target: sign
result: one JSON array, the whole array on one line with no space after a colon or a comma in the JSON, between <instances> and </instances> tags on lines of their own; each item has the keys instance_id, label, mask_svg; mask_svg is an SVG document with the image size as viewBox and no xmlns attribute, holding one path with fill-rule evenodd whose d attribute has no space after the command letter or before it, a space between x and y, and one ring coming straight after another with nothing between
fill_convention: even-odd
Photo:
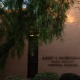
<instances>
[{"instance_id":1,"label":"sign","mask_svg":"<svg viewBox=\"0 0 80 80\"><path fill-rule=\"evenodd\" d=\"M79 60L80 60L80 57L74 56L44 56L42 57L43 61L45 61L49 62L47 66L54 67L54 66L57 67L75 67L80 66L80 64L75 63Z\"/></svg>"}]
</instances>

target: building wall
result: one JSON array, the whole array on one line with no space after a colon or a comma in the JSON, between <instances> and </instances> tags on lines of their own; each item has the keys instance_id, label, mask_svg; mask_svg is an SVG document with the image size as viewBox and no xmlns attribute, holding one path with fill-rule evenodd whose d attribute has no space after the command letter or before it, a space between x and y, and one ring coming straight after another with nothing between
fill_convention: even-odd
<instances>
[{"instance_id":1,"label":"building wall","mask_svg":"<svg viewBox=\"0 0 80 80\"><path fill-rule=\"evenodd\" d=\"M16 54L15 58L12 58L10 54L9 57L7 59L4 71L3 72L3 76L2 74L3 78L5 76L13 76L11 75L19 76L25 78L27 77L27 71L28 57L28 44L26 40L24 52L19 60L17 55Z\"/></svg>"},{"instance_id":2,"label":"building wall","mask_svg":"<svg viewBox=\"0 0 80 80\"><path fill-rule=\"evenodd\" d=\"M61 74L69 72L67 73L75 73L80 75L80 34L79 36L80 32L80 9L79 11L80 7L80 3L79 0L76 0L76 1L73 7L71 7L71 8L67 13L67 19L65 23L64 31L62 36L62 40L53 40L51 44L44 44L40 45L39 50L39 60L38 67L39 65L38 70L40 72L46 71L51 72L55 72L61 75ZM59 58L61 57L65 59L63 59ZM44 58L46 59L43 59ZM67 58L69 59L66 59Z\"/></svg>"},{"instance_id":3,"label":"building wall","mask_svg":"<svg viewBox=\"0 0 80 80\"><path fill-rule=\"evenodd\" d=\"M63 34L62 39L64 40L53 40L51 44L40 44L39 46L38 61L38 71L39 73L45 71L51 72L55 72L61 75L61 74L69 72L70 73L75 73L80 75L80 10L78 8L79 6L80 5L75 3L74 7L71 7L71 8L67 13L68 18L67 19L65 23L64 31ZM27 77L27 67L28 61L27 63L28 57L28 44L26 41L25 46L24 53L20 59L19 61L17 57L13 59L12 57L11 59L11 56L8 57L6 66L2 73L1 72L1 76L5 77L4 76L16 75L24 77L24 78ZM61 57L69 57L69 59L66 59L66 58L62 60L62 59L59 58ZM63 66L56 66L53 64L59 64L57 65L61 64ZM50 66L50 64L52 65L54 66ZM69 66L70 65L74 65L73 66ZM44 57L45 59L42 58ZM76 56L76 60L75 58ZM65 65L69 65L67 66ZM75 59L72 59L73 58Z\"/></svg>"}]
</instances>

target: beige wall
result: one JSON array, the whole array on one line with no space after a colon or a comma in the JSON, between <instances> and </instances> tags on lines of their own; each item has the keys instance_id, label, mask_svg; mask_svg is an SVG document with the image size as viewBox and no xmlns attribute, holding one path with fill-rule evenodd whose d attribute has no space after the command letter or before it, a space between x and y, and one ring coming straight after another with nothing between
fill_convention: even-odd
<instances>
[{"instance_id":1,"label":"beige wall","mask_svg":"<svg viewBox=\"0 0 80 80\"><path fill-rule=\"evenodd\" d=\"M76 4L75 2L74 7L71 8L67 13L68 17L65 23L65 25L63 35L63 39L62 41L58 40L52 40L54 41L50 44L48 44L46 45L47 44L40 45L39 50L39 72L48 71L52 72L56 72L60 74L67 73L65 72L70 72L75 73L80 75L80 9L79 11L80 4ZM68 60L63 59L62 61L59 57L59 56L62 57L75 57L78 59L73 59L69 58ZM42 57L45 56L51 57L50 56L54 57L53 59L49 60L43 60ZM59 65L60 64L63 66L47 66L50 64L54 64L52 65L57 64ZM66 65L75 65L73 66L64 66ZM57 55L57 59L55 59L56 57ZM56 63L54 62L57 61ZM64 62L65 60L65 64Z\"/></svg>"},{"instance_id":2,"label":"beige wall","mask_svg":"<svg viewBox=\"0 0 80 80\"><path fill-rule=\"evenodd\" d=\"M8 76L13 75L20 76L26 78L27 76L27 66L28 62L27 64L28 58L28 44L26 40L25 46L24 53L19 60L18 57L13 58L10 56L8 57L7 62L5 68L5 70L3 72L3 76Z\"/></svg>"}]
</instances>

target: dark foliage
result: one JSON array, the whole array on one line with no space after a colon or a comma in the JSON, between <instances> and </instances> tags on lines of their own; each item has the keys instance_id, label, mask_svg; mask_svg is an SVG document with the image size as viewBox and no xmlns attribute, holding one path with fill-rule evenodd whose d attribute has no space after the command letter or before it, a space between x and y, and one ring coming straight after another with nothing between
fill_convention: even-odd
<instances>
[{"instance_id":1,"label":"dark foliage","mask_svg":"<svg viewBox=\"0 0 80 80\"><path fill-rule=\"evenodd\" d=\"M59 80L59 75L58 77L57 73L45 72L41 73L39 73L32 79L35 80Z\"/></svg>"},{"instance_id":2,"label":"dark foliage","mask_svg":"<svg viewBox=\"0 0 80 80\"><path fill-rule=\"evenodd\" d=\"M62 74L59 80L80 80L80 76L73 73L64 73L66 74Z\"/></svg>"}]
</instances>

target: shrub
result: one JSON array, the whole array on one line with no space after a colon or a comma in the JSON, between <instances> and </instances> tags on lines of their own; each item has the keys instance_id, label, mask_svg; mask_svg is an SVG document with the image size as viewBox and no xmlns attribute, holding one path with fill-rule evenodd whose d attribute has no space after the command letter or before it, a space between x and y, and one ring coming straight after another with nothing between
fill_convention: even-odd
<instances>
[{"instance_id":1,"label":"shrub","mask_svg":"<svg viewBox=\"0 0 80 80\"><path fill-rule=\"evenodd\" d=\"M6 77L7 78L3 80L24 80L24 79L18 76L10 76Z\"/></svg>"},{"instance_id":2,"label":"shrub","mask_svg":"<svg viewBox=\"0 0 80 80\"><path fill-rule=\"evenodd\" d=\"M33 80L59 80L59 76L55 73L47 72L42 72L44 73L39 73L35 76Z\"/></svg>"},{"instance_id":3,"label":"shrub","mask_svg":"<svg viewBox=\"0 0 80 80\"><path fill-rule=\"evenodd\" d=\"M80 80L80 76L73 73L66 73L62 74L59 80Z\"/></svg>"}]
</instances>

